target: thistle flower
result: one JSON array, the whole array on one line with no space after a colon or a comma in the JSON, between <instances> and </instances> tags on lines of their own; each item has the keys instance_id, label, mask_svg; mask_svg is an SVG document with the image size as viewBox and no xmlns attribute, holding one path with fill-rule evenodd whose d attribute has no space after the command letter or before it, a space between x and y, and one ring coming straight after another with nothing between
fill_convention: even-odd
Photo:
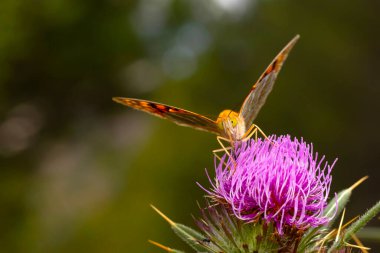
<instances>
[{"instance_id":1,"label":"thistle flower","mask_svg":"<svg viewBox=\"0 0 380 253\"><path fill-rule=\"evenodd\" d=\"M232 253L255 252L259 253L276 252L280 253L297 252L301 253L322 252L350 252L354 248L369 250L360 243L355 234L380 212L380 200L376 204L357 220L352 220L343 225L344 215L344 210L353 190L368 177L363 178L350 187L341 191L327 204L328 197L332 178L331 171L335 163L329 164L324 157L318 158L318 154L314 153L312 144L307 144L302 140L292 139L288 136L273 136L267 139L251 140L237 144L230 154L224 156L216 166L216 175L214 181L208 176L212 186L210 190L203 188L215 203L206 203L206 207L201 208L201 217L195 220L200 232L185 225L172 221L157 208L153 207L170 225L173 230L177 235L197 252L218 253ZM150 242L168 252L184 253L182 251L170 248L156 242ZM342 213L338 228L332 228L335 218ZM352 238L358 245L349 244Z\"/></svg>"},{"instance_id":2,"label":"thistle flower","mask_svg":"<svg viewBox=\"0 0 380 253\"><path fill-rule=\"evenodd\" d=\"M276 232L280 235L296 230L299 234L311 227L316 227L327 223L331 218L323 215L327 202L332 178L330 173L335 162L331 165L324 161L324 157L318 159L318 154L313 154L313 146L295 138L293 140L288 136L272 136L268 139L252 140L238 144L230 156L225 156L216 167L216 175L215 182L211 182L213 189L207 192L217 201L226 205L238 219L248 222L253 222L261 219L276 228Z\"/></svg>"}]
</instances>

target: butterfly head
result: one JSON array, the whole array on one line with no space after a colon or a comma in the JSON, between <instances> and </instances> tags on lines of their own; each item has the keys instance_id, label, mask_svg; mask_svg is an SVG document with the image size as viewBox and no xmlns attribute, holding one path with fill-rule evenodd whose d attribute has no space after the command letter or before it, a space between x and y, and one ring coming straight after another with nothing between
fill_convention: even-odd
<instances>
[{"instance_id":1,"label":"butterfly head","mask_svg":"<svg viewBox=\"0 0 380 253\"><path fill-rule=\"evenodd\" d=\"M231 110L223 110L219 115L216 121L219 128L224 131L225 135L224 137L229 138L231 138L235 140L239 140L242 139L246 131L245 126L244 120L238 113Z\"/></svg>"}]
</instances>

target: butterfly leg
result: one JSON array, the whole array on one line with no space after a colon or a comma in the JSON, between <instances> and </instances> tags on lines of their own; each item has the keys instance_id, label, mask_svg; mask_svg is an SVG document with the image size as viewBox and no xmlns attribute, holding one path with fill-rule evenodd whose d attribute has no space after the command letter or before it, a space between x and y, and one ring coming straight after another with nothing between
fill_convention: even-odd
<instances>
[{"instance_id":1,"label":"butterfly leg","mask_svg":"<svg viewBox=\"0 0 380 253\"><path fill-rule=\"evenodd\" d=\"M223 149L219 149L217 150L213 150L214 155L221 163L222 159L218 154L217 156L217 152L223 151ZM227 166L227 165L223 160L224 165Z\"/></svg>"},{"instance_id":2,"label":"butterfly leg","mask_svg":"<svg viewBox=\"0 0 380 253\"><path fill-rule=\"evenodd\" d=\"M256 125L255 124L256 129L263 135L265 139L269 139L265 133Z\"/></svg>"},{"instance_id":3,"label":"butterfly leg","mask_svg":"<svg viewBox=\"0 0 380 253\"><path fill-rule=\"evenodd\" d=\"M231 159L234 161L233 157L232 156L228 150L230 150L232 149L231 145L230 147L226 147L223 143L223 141L230 142L230 140L220 136L217 136L217 140L220 145L223 148L219 149L216 149L212 151L214 155L218 158L219 161L222 161L221 157L216 153L218 153L224 151L229 157ZM225 162L224 164L227 166L227 165Z\"/></svg>"},{"instance_id":4,"label":"butterfly leg","mask_svg":"<svg viewBox=\"0 0 380 253\"><path fill-rule=\"evenodd\" d=\"M276 143L268 138L268 137L256 124L255 127L265 139L270 141L272 145L275 145Z\"/></svg>"},{"instance_id":5,"label":"butterfly leg","mask_svg":"<svg viewBox=\"0 0 380 253\"><path fill-rule=\"evenodd\" d=\"M258 134L259 133L266 139L270 139L267 136L257 125L253 124L252 125L246 132L243 137L243 141L247 141L248 140L254 135L255 135L255 139L257 142Z\"/></svg>"},{"instance_id":6,"label":"butterfly leg","mask_svg":"<svg viewBox=\"0 0 380 253\"><path fill-rule=\"evenodd\" d=\"M217 155L215 154L223 151L230 157L231 157L231 154L227 151L232 149L232 147L226 147L223 143L223 141L229 141L229 140L223 137L219 136L217 136L217 140L219 144L222 148L220 149L213 150L214 155Z\"/></svg>"},{"instance_id":7,"label":"butterfly leg","mask_svg":"<svg viewBox=\"0 0 380 253\"><path fill-rule=\"evenodd\" d=\"M255 140L257 140L258 136L257 137L258 127L257 129L256 125L252 124L252 125L246 132L243 136L242 140L245 141L249 140L254 134L255 136Z\"/></svg>"}]
</instances>

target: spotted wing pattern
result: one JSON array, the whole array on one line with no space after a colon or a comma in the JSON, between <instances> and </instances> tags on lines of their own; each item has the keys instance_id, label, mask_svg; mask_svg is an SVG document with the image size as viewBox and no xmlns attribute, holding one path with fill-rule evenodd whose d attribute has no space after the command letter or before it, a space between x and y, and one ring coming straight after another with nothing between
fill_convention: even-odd
<instances>
[{"instance_id":1,"label":"spotted wing pattern","mask_svg":"<svg viewBox=\"0 0 380 253\"><path fill-rule=\"evenodd\" d=\"M182 109L151 101L131 98L114 97L113 99L114 101L129 107L146 112L159 117L167 119L179 125L193 128L213 133L219 135L223 134L221 130L218 127L215 121L196 113Z\"/></svg>"},{"instance_id":2,"label":"spotted wing pattern","mask_svg":"<svg viewBox=\"0 0 380 253\"><path fill-rule=\"evenodd\" d=\"M249 129L259 112L261 108L264 104L268 96L272 89L277 76L281 69L283 64L287 57L290 51L293 47L299 38L299 35L297 35L288 43L274 59L257 81L253 86L250 92L247 97L246 97L240 110L239 115L243 117L247 129Z\"/></svg>"}]
</instances>

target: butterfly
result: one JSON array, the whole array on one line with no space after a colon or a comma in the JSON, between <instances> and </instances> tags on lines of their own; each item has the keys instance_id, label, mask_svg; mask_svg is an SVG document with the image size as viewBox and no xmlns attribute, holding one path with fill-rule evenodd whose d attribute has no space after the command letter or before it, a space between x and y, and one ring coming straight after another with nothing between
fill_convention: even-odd
<instances>
[{"instance_id":1,"label":"butterfly","mask_svg":"<svg viewBox=\"0 0 380 253\"><path fill-rule=\"evenodd\" d=\"M239 112L226 109L221 112L215 121L205 116L190 111L175 107L151 101L133 98L115 97L112 99L116 102L151 114L171 121L179 125L213 133L220 137L233 141L239 141L245 139L256 126L253 122L266 100L273 87L274 83L281 68L289 53L299 38L297 34L280 52L269 65L253 86L244 101Z\"/></svg>"}]
</instances>

